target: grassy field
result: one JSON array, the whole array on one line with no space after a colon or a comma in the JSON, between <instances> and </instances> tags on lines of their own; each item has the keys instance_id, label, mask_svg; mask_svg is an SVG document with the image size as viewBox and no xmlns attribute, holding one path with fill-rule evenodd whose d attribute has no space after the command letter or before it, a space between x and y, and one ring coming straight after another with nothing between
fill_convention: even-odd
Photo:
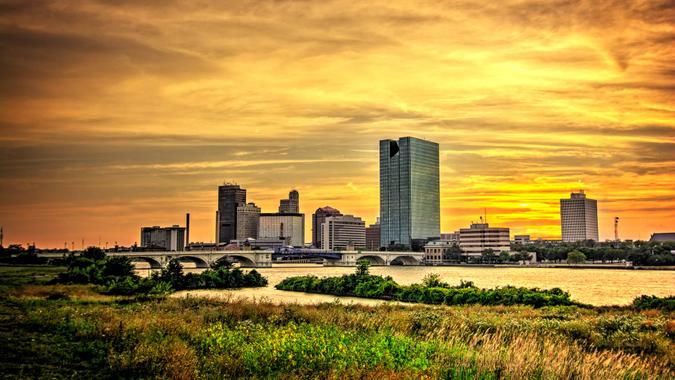
<instances>
[{"instance_id":1,"label":"grassy field","mask_svg":"<svg viewBox=\"0 0 675 380\"><path fill-rule=\"evenodd\" d=\"M311 306L285 305L234 300L178 299L140 301L133 298L103 296L84 285L45 285L47 280L63 269L46 267L0 267L0 369L5 378L252 378L483 378L538 379L561 378L593 379L608 378L673 378L675 374L675 322L673 313L651 310L638 312L625 308L604 308L501 306L363 306L334 303Z\"/></svg>"}]
</instances>

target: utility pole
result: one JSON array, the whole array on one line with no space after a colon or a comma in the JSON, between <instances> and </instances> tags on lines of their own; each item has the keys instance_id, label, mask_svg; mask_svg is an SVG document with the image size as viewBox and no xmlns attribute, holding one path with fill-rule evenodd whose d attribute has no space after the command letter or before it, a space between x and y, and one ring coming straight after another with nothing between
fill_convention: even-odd
<instances>
[{"instance_id":1,"label":"utility pole","mask_svg":"<svg viewBox=\"0 0 675 380\"><path fill-rule=\"evenodd\" d=\"M3 246L3 239L4 237L3 228L4 227L0 226L0 246Z\"/></svg>"}]
</instances>

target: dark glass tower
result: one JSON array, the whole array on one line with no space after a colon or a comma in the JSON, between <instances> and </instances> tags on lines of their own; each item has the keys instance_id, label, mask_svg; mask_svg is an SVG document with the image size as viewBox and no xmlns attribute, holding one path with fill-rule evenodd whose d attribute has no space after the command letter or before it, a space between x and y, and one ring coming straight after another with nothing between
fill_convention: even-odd
<instances>
[{"instance_id":1,"label":"dark glass tower","mask_svg":"<svg viewBox=\"0 0 675 380\"><path fill-rule=\"evenodd\" d=\"M242 206L246 204L246 190L235 184L225 184L218 187L218 208L216 224L216 242L226 244L236 238L237 226L237 207Z\"/></svg>"},{"instance_id":2,"label":"dark glass tower","mask_svg":"<svg viewBox=\"0 0 675 380\"><path fill-rule=\"evenodd\" d=\"M437 143L411 137L403 137L398 140L380 140L380 212L381 244L384 248L394 244L400 244L410 247L414 244L430 238L440 237L440 193L439 170L439 147Z\"/></svg>"}]
</instances>

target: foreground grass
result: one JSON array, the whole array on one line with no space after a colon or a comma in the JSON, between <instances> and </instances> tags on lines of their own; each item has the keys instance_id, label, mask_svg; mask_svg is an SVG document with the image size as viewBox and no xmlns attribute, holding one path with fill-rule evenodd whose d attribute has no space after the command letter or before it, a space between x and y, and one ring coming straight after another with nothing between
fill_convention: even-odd
<instances>
[{"instance_id":1,"label":"foreground grass","mask_svg":"<svg viewBox=\"0 0 675 380\"><path fill-rule=\"evenodd\" d=\"M93 298L95 293L88 287L28 284L24 281L0 296L0 368L4 377L97 378L139 377L150 378L314 377L321 378L572 378L587 379L610 378L672 378L675 374L675 322L671 313L651 310L638 312L623 308L585 309L574 307L478 306L369 306L330 304L309 306L283 305L235 300L171 299L141 302L130 298Z\"/></svg>"}]
</instances>

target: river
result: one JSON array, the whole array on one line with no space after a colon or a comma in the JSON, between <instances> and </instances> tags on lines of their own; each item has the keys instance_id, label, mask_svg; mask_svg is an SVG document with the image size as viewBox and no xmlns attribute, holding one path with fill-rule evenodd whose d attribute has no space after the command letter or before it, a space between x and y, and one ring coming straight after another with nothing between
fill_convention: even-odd
<instances>
[{"instance_id":1,"label":"river","mask_svg":"<svg viewBox=\"0 0 675 380\"><path fill-rule=\"evenodd\" d=\"M634 298L642 294L662 296L675 295L675 271L669 270L576 269L560 268L508 268L474 267L384 266L370 268L371 274L392 276L397 283L405 285L420 282L427 273L438 273L443 281L456 285L462 280L473 281L476 286L483 288L511 285L516 286L546 288L558 287L570 293L572 298L577 301L594 305L625 305L631 303ZM297 303L302 304L335 301L335 296L290 292L277 290L273 287L286 277L312 274L319 276L336 276L355 272L355 267L325 267L314 264L277 264L270 268L261 268L255 269L270 280L266 288L253 288L234 290L206 290L175 292L174 297L196 296L221 297L244 297L250 299L267 300L277 303ZM340 297L342 303L356 302L366 304L377 304L385 301ZM200 271L185 267L186 272Z\"/></svg>"}]
</instances>

